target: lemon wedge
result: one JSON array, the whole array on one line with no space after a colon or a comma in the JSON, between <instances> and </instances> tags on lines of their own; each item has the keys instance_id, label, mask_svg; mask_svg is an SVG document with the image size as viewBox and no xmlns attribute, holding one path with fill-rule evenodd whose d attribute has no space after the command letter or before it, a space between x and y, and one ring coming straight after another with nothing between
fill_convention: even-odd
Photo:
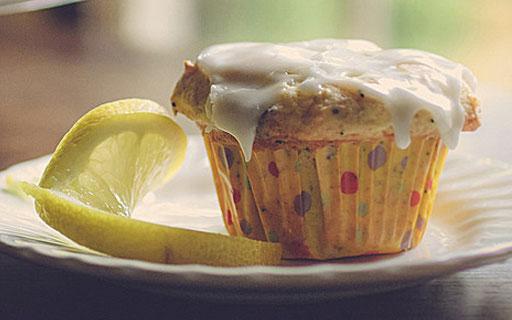
<instances>
[{"instance_id":1,"label":"lemon wedge","mask_svg":"<svg viewBox=\"0 0 512 320\"><path fill-rule=\"evenodd\" d=\"M278 264L281 259L281 247L277 244L224 235L164 226L129 218L138 201L149 191L165 183L180 167L184 160L186 147L186 137L183 131L169 116L165 109L152 101L140 99L127 99L101 105L83 116L61 140L43 174L39 186L23 182L19 183L19 188L35 199L37 212L46 223L72 240L88 248L117 257L164 263L183 264L203 264L219 266L233 266Z\"/></svg>"},{"instance_id":2,"label":"lemon wedge","mask_svg":"<svg viewBox=\"0 0 512 320\"><path fill-rule=\"evenodd\" d=\"M137 99L126 99L100 105L78 120L60 142L44 172L39 184L41 187L57 191L92 207L109 212L129 216L140 198L169 179L177 171L184 161L187 139L183 131L168 115L165 109L158 104L149 100Z\"/></svg>"}]
</instances>

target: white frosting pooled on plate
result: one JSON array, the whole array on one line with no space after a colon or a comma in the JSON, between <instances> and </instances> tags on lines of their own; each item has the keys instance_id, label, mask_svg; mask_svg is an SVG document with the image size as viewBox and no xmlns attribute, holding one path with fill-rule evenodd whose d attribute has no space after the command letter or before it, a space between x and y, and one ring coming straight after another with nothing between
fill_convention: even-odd
<instances>
[{"instance_id":1,"label":"white frosting pooled on plate","mask_svg":"<svg viewBox=\"0 0 512 320\"><path fill-rule=\"evenodd\" d=\"M410 124L415 114L421 109L426 109L431 113L444 142L449 148L455 148L464 123L465 113L460 101L461 89L464 81L474 92L477 80L466 67L437 55L417 50L403 49L383 50L371 42L360 40L334 40L327 39L283 44L257 43L237 43L211 46L200 53L197 64L211 80L210 103L207 109L207 115L213 126L231 134L239 141L247 161L250 157L259 118L268 109L278 103L284 94L294 94L298 89L316 94L324 90L323 85L327 83L360 90L365 95L381 100L391 115L396 143L401 148L406 148L410 142Z\"/></svg>"}]
</instances>

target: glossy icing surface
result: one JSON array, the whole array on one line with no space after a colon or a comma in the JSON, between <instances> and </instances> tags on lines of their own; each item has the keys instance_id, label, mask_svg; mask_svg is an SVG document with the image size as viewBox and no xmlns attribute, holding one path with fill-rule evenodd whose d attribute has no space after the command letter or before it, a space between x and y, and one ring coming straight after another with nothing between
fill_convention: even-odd
<instances>
[{"instance_id":1,"label":"glossy icing surface","mask_svg":"<svg viewBox=\"0 0 512 320\"><path fill-rule=\"evenodd\" d=\"M240 43L217 45L205 49L198 57L197 64L209 77L212 83L207 114L212 126L232 134L240 144L247 160L249 160L259 118L269 108L279 103L283 96L296 94L300 92L314 95L328 89L324 84L333 84L357 90L382 102L391 115L397 145L401 148L406 148L410 142L409 130L412 119L419 110L424 109L430 112L445 144L452 149L456 146L464 123L465 113L460 101L462 87L466 86L474 92L477 80L466 67L437 55L419 50L403 49L383 50L371 42L360 40L340 40L324 39L310 41L280 44L260 43Z\"/></svg>"}]
</instances>

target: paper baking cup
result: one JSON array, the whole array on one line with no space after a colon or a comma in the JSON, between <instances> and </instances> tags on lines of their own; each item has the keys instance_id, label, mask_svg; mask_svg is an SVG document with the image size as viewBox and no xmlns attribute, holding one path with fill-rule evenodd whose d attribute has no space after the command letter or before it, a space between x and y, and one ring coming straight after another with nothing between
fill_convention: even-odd
<instances>
[{"instance_id":1,"label":"paper baking cup","mask_svg":"<svg viewBox=\"0 0 512 320\"><path fill-rule=\"evenodd\" d=\"M250 161L246 163L239 147L233 139L218 139L219 133L203 133L213 172L214 180L225 224L229 233L233 235L282 243L285 258L326 259L373 254L395 253L415 247L421 240L431 213L439 177L446 155L446 148L437 136L415 137L408 148L404 150L398 149L392 136L376 140L317 142L303 142L292 145L285 142L277 146L263 147L256 144Z\"/></svg>"}]
</instances>

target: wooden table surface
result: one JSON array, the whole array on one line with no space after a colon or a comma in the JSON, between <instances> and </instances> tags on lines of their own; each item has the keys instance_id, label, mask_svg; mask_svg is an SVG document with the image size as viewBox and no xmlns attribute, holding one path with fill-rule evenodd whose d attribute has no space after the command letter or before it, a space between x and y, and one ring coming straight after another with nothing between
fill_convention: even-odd
<instances>
[{"instance_id":1,"label":"wooden table surface","mask_svg":"<svg viewBox=\"0 0 512 320\"><path fill-rule=\"evenodd\" d=\"M276 306L211 304L203 301L189 300L141 291L91 276L35 265L0 254L0 319L149 319L153 318L184 319L322 319L370 318L381 319L512 319L512 262L484 267L459 273L412 288L369 296L343 299L331 302ZM8 27L17 23L14 18L0 20L0 169L21 161L51 152L61 136L78 117L94 105L102 102L130 96L150 97L165 104L172 84L181 70L181 60L195 52L191 48L175 51L172 58L155 55L143 56L126 51L103 39L101 35L81 30L72 30L59 38L45 35L53 33L52 26L40 25L40 36L19 29L13 34ZM483 147L492 145L497 139L488 139L481 144L469 143L462 147L487 155ZM500 147L498 151L502 160L512 162L512 149Z\"/></svg>"},{"instance_id":2,"label":"wooden table surface","mask_svg":"<svg viewBox=\"0 0 512 320\"><path fill-rule=\"evenodd\" d=\"M0 319L191 319L403 319L512 319L512 262L479 268L432 281L412 288L369 296L348 298L327 302L293 305L232 305L179 298L156 294L125 287L120 282L116 283L91 276L37 266L0 254Z\"/></svg>"}]
</instances>

